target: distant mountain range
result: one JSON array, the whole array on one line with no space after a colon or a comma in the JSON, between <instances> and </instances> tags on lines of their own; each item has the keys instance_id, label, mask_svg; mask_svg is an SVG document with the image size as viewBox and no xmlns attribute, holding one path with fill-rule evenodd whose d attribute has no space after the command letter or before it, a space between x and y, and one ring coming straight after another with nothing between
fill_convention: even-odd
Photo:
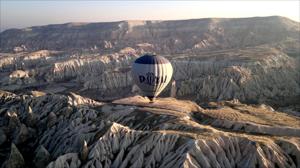
<instances>
[{"instance_id":1,"label":"distant mountain range","mask_svg":"<svg viewBox=\"0 0 300 168\"><path fill-rule=\"evenodd\" d=\"M36 26L23 29L10 29L0 33L0 52L9 52L21 50L34 51L43 49L52 50L70 51L75 50L83 50L101 52L108 52L117 51L123 48L128 47L137 48L162 53L183 53L189 51L202 51L237 48L277 43L294 40L299 41L300 28L299 23L284 17L276 16L268 17L236 18L229 19L221 18L213 18L169 21L129 21L111 22L89 23L71 23L41 26Z\"/></svg>"}]
</instances>

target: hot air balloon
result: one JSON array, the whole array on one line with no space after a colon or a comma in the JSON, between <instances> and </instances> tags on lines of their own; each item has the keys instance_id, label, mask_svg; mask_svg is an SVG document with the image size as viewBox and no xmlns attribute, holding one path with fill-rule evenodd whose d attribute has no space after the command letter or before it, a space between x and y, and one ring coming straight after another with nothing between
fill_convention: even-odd
<instances>
[{"instance_id":1,"label":"hot air balloon","mask_svg":"<svg viewBox=\"0 0 300 168\"><path fill-rule=\"evenodd\" d=\"M164 57L150 54L146 54L136 59L132 66L132 76L134 81L141 90L145 96L149 98L151 103L160 93L161 93L168 84L172 78L173 70L171 63L165 58Z\"/></svg>"}]
</instances>

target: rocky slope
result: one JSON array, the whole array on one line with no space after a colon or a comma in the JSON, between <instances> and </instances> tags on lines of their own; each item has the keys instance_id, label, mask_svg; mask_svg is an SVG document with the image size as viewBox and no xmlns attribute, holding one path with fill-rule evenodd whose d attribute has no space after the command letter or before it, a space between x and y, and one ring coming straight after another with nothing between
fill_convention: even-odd
<instances>
[{"instance_id":1,"label":"rocky slope","mask_svg":"<svg viewBox=\"0 0 300 168\"><path fill-rule=\"evenodd\" d=\"M201 19L177 21L129 21L109 23L97 23L53 25L3 31L0 35L0 91L0 107L0 167L243 167L300 167L300 29L298 23L282 17L258 17L238 19ZM151 105L144 97L134 96L140 90L131 82L131 62L144 53L149 51L155 52L168 58L172 63L174 70L172 85L168 86L161 96L169 97L170 89L174 98L160 98Z\"/></svg>"},{"instance_id":2,"label":"rocky slope","mask_svg":"<svg viewBox=\"0 0 300 168\"><path fill-rule=\"evenodd\" d=\"M217 102L211 102L201 107L190 101L178 100L171 98L160 98L154 104L149 104L147 99L137 96L104 103L95 101L72 93L65 95L46 94L39 92L33 92L27 95L17 95L12 93L0 91L0 162L3 167L112 167L255 167L300 167L300 118L282 112L274 111L271 107L264 105L249 105L241 104L238 100Z\"/></svg>"},{"instance_id":3,"label":"rocky slope","mask_svg":"<svg viewBox=\"0 0 300 168\"><path fill-rule=\"evenodd\" d=\"M180 98L186 98L201 103L211 101L231 100L235 98L244 103L264 103L276 107L282 107L287 112L294 114L299 114L300 90L300 37L299 25L292 21L281 17L266 17L264 18L222 19L202 19L179 21L162 21L150 22L134 21L120 22L117 30L127 31L117 37L118 42L116 47L108 40L103 41L106 49L99 47L93 48L89 52L77 48L75 52L68 52L74 48L62 48L63 51L47 50L39 50L31 52L25 52L31 50L40 49L39 45L54 42L59 43L65 41L64 37L74 33L81 33L86 34L97 28L97 32L104 31L96 26L103 25L106 31L112 31L105 26L113 23L52 25L48 27L35 27L21 31L26 34L34 31L36 36L43 35L46 40L53 30L61 30L62 35L58 36L42 43L36 44L37 48L30 48L20 44L15 53L0 53L0 89L20 93L34 90L43 91L49 93L67 93L71 91L97 100L106 101L117 99L123 97L130 96L139 91L132 82L130 69L132 61L147 51L155 51L169 59L174 67L173 86L173 96ZM13 42L9 43L12 39L17 38L16 34L8 36L10 31L1 33L1 43L6 42L0 46L4 49L6 45L14 46ZM82 35L74 36L74 41L83 42L82 47L89 43L91 39ZM170 44L166 38L178 38L176 43L172 44L173 48L163 47ZM21 35L17 39L33 42L34 37L27 39L26 35ZM169 96L170 85L161 96ZM217 36L213 32L218 29L222 33ZM214 39L214 44L202 38L205 38ZM153 36L149 37L150 26ZM180 47L180 40L186 45ZM118 31L111 34L116 35ZM60 47L65 47L61 43Z\"/></svg>"},{"instance_id":4,"label":"rocky slope","mask_svg":"<svg viewBox=\"0 0 300 168\"><path fill-rule=\"evenodd\" d=\"M234 19L201 19L170 21L128 21L109 23L72 23L60 25L53 25L3 31L0 35L0 89L19 93L33 90L38 90L50 93L67 93L71 91L84 96L103 101L111 100L131 95L139 91L132 82L130 69L132 61L145 52L155 52L166 57L171 61L174 68L173 96L180 98L188 98L199 103L209 101L231 100L235 98L245 103L265 103L275 107L290 106L292 113L300 109L294 107L300 105L300 29L298 23L282 17L267 17L244 18ZM162 95L169 96L170 85Z\"/></svg>"},{"instance_id":5,"label":"rocky slope","mask_svg":"<svg viewBox=\"0 0 300 168\"><path fill-rule=\"evenodd\" d=\"M287 103L292 103L299 102L300 88L300 65L299 59L291 57L278 49L262 46L257 47L251 47L243 49L191 54L189 55L182 55L175 58L173 62L175 69L174 79L176 80L178 88L177 95L185 97L191 96L199 102L217 100L227 100L237 98L243 102L254 103L265 103L275 105L283 105Z\"/></svg>"},{"instance_id":6,"label":"rocky slope","mask_svg":"<svg viewBox=\"0 0 300 168\"><path fill-rule=\"evenodd\" d=\"M247 103L264 103L276 106L285 106L297 104L300 100L300 57L287 55L285 51L286 47L278 48L267 45L251 47L240 49L223 50L204 52L193 52L182 54L163 55L171 61L174 68L174 72L173 79L176 83L175 94L179 98L188 98L199 103L205 101L231 100L235 98ZM125 48L116 53L104 55L98 54L76 54L72 55L65 53L45 50L29 53L7 54L0 54L0 86L2 90L22 92L29 90L39 90L51 93L66 93L70 91L96 99L101 100L110 100L131 95L137 90L132 81L130 69L132 62L143 52L130 48ZM170 85L162 95L169 96Z\"/></svg>"},{"instance_id":7,"label":"rocky slope","mask_svg":"<svg viewBox=\"0 0 300 168\"><path fill-rule=\"evenodd\" d=\"M128 87L132 85L130 70L130 66L133 60L139 56L134 49L126 48L117 53L102 55L98 54L80 55L76 54L72 55L54 51L43 50L30 53L8 54L0 54L0 71L1 81L0 79L1 88L5 90L16 91L22 91L31 90L34 88L38 88L47 92L55 93L58 92L64 92L69 89L73 91L82 91L95 89L99 91L110 90L119 88ZM103 93L103 94L97 96L99 97L108 95L109 94ZM39 57L31 57L36 55Z\"/></svg>"},{"instance_id":8,"label":"rocky slope","mask_svg":"<svg viewBox=\"0 0 300 168\"><path fill-rule=\"evenodd\" d=\"M191 50L200 51L247 47L283 41L290 39L299 39L299 23L280 16L272 16L270 17L261 17L247 18L227 19L217 18L168 21L129 21L98 23L71 23L43 26L38 26L21 29L11 29L0 33L0 52L7 52L34 51L46 49L49 50L60 50L64 51L83 50L102 52L115 52L126 47L138 48L144 50L157 52L162 54L179 53Z\"/></svg>"}]
</instances>

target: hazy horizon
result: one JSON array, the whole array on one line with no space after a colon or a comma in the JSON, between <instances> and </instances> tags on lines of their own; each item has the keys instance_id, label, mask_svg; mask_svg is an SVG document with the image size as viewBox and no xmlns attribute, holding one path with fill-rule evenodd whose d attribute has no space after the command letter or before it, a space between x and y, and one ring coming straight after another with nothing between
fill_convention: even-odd
<instances>
[{"instance_id":1,"label":"hazy horizon","mask_svg":"<svg viewBox=\"0 0 300 168\"><path fill-rule=\"evenodd\" d=\"M215 1L137 1L80 1L76 0L72 1L21 1L15 0L11 1L1 0L0 11L0 31L12 28L24 28L34 26L39 26L53 24L60 24L74 22L110 22L126 20L179 20L190 19L213 18L238 18L255 17L278 16L286 17L295 21L300 21L300 16L299 11L300 5L300 1Z\"/></svg>"}]
</instances>

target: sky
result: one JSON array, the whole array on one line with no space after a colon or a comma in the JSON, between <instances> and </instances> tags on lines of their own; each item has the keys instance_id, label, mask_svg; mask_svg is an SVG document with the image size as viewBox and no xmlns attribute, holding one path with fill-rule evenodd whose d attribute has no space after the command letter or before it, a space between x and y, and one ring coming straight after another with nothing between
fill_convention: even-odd
<instances>
[{"instance_id":1,"label":"sky","mask_svg":"<svg viewBox=\"0 0 300 168\"><path fill-rule=\"evenodd\" d=\"M296 21L300 21L300 0L289 0L261 1L257 0L247 1L221 1L213 0L209 1L204 0L194 1L137 1L108 1L96 0L92 1L74 0L4 0L0 0L0 31L1 31L11 28L23 28L32 26L52 24L57 24L71 22L105 22L125 20L169 20L184 19L220 17L225 18L250 17L259 16L268 16L277 15L284 16Z\"/></svg>"}]
</instances>

